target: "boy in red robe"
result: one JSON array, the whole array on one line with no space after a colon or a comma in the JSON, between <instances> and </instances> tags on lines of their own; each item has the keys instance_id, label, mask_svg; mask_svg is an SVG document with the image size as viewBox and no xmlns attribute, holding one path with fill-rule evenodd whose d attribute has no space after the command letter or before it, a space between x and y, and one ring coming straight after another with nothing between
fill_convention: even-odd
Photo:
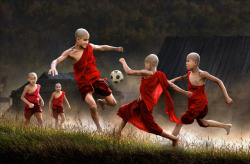
<instances>
[{"instance_id":1,"label":"boy in red robe","mask_svg":"<svg viewBox=\"0 0 250 164\"><path fill-rule=\"evenodd\" d=\"M125 71L128 75L132 75L141 76L140 94L140 98L128 104L122 106L116 114L121 117L122 121L116 134L117 136L121 136L121 133L127 122L131 123L138 128L147 132L155 134L172 140L174 147L178 146L179 139L172 135L167 133L160 127L158 125L153 118L152 111L156 104L163 91L166 104L165 112L169 115L170 120L177 123L180 123L180 120L175 116L173 104L169 93L166 87L170 87L175 90L188 96L192 96L192 93L181 89L167 80L166 76L163 72L157 71L158 59L157 55L151 54L145 58L145 70L132 70L127 66L126 61L122 58L119 60L122 64Z\"/></svg>"},{"instance_id":2,"label":"boy in red robe","mask_svg":"<svg viewBox=\"0 0 250 164\"><path fill-rule=\"evenodd\" d=\"M58 129L58 115L60 115L61 119L59 126L59 128L62 128L62 124L64 123L65 119L63 103L63 98L67 104L68 110L72 109L66 97L65 92L61 91L62 88L60 83L57 83L55 86L56 91L52 93L49 103L49 112L50 114L52 110L53 111L52 113L55 120L55 128ZM53 102L52 107L51 104L52 100Z\"/></svg>"},{"instance_id":3,"label":"boy in red robe","mask_svg":"<svg viewBox=\"0 0 250 164\"><path fill-rule=\"evenodd\" d=\"M58 64L68 58L73 62L73 68L76 81L78 85L78 88L81 94L82 98L89 106L92 118L96 125L98 131L102 131L99 121L99 116L97 110L97 106L95 101L91 93L97 93L104 97L104 99L98 99L99 104L101 105L102 109L105 109L105 105L114 106L117 104L112 94L112 92L109 88L107 84L104 80L100 78L100 72L96 69L95 58L93 52L94 50L103 51L108 51L112 50L116 51L123 52L123 47L114 47L106 45L100 45L89 44L89 34L87 30L81 28L76 30L75 35L76 42L74 46L63 52L63 54L51 63L51 69L49 70L49 74L58 75L56 68L57 64Z\"/></svg>"},{"instance_id":4,"label":"boy in red robe","mask_svg":"<svg viewBox=\"0 0 250 164\"><path fill-rule=\"evenodd\" d=\"M178 135L183 124L193 124L195 118L201 127L217 127L222 128L226 130L228 135L230 132L230 128L233 126L230 124L225 124L211 120L206 120L203 118L207 115L208 111L208 104L205 91L205 80L207 79L212 81L218 84L220 87L224 95L226 103L229 107L233 102L231 98L230 98L222 81L216 77L211 75L207 72L203 71L199 69L200 56L196 53L192 53L188 54L186 61L186 69L192 71L189 71L186 75L175 78L171 80L170 80L173 84L175 81L182 80L188 78L188 90L194 94L189 98L188 99L188 109L181 117L181 123L176 124L176 126L172 134L176 136Z\"/></svg>"},{"instance_id":5,"label":"boy in red robe","mask_svg":"<svg viewBox=\"0 0 250 164\"><path fill-rule=\"evenodd\" d=\"M24 90L21 96L21 100L25 103L24 116L26 120L25 122L25 126L27 126L30 122L31 116L34 114L38 122L38 124L41 128L43 126L42 115L42 111L41 107L45 106L44 105L44 102L42 98L39 93L41 86L38 84L36 84L37 80L37 76L36 73L32 72L28 74L28 80L30 83L29 85L25 86ZM40 106L39 100L41 100L41 104Z\"/></svg>"}]
</instances>

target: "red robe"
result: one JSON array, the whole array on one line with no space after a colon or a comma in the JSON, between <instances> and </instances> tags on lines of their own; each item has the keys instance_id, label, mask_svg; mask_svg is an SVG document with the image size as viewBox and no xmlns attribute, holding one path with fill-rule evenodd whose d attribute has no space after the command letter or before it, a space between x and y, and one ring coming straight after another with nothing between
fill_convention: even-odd
<instances>
[{"instance_id":1,"label":"red robe","mask_svg":"<svg viewBox=\"0 0 250 164\"><path fill-rule=\"evenodd\" d=\"M191 97L189 98L188 99L188 110L203 111L208 104L206 95L205 90L205 84L200 86L195 86L191 84L189 78L191 71L189 71L187 75L188 75L188 91L192 92L193 93Z\"/></svg>"},{"instance_id":2,"label":"red robe","mask_svg":"<svg viewBox=\"0 0 250 164\"><path fill-rule=\"evenodd\" d=\"M30 93L26 93L26 98L30 103L37 104L39 103L39 97L40 99L39 94L39 92L41 87L38 83L37 86L37 88L34 92ZM29 105L27 104L25 104L25 108L29 108Z\"/></svg>"},{"instance_id":3,"label":"red robe","mask_svg":"<svg viewBox=\"0 0 250 164\"><path fill-rule=\"evenodd\" d=\"M62 94L57 98L53 98L53 105L52 109L57 109L58 106L63 106L63 99L65 95L65 92L62 91Z\"/></svg>"},{"instance_id":4,"label":"red robe","mask_svg":"<svg viewBox=\"0 0 250 164\"><path fill-rule=\"evenodd\" d=\"M165 113L167 113L169 115L169 119L174 122L179 123L180 123L180 121L176 116L174 110L173 103L169 93L167 89L168 86L169 88L168 81L166 75L162 72L161 71L157 71L153 76L143 79L142 77L141 80L140 93L142 98L145 102L147 106L149 111L153 110L153 109L156 105L159 98L163 91L166 104Z\"/></svg>"},{"instance_id":5,"label":"red robe","mask_svg":"<svg viewBox=\"0 0 250 164\"><path fill-rule=\"evenodd\" d=\"M152 113L152 111L156 104L163 91L164 93L165 101L167 106L165 110L165 112L170 115L169 116L170 120L180 124L180 120L175 115L172 101L168 91L167 90L168 85L166 75L162 72L158 71L153 75L144 79L142 77L141 80L140 92L142 99L142 100L138 99L128 104L122 106L117 113L121 118L128 122L129 122L138 128L147 132L153 133L158 135L162 133L162 130L154 120Z\"/></svg>"},{"instance_id":6,"label":"red robe","mask_svg":"<svg viewBox=\"0 0 250 164\"><path fill-rule=\"evenodd\" d=\"M97 70L95 62L95 58L93 54L93 50L90 44L87 44L87 46L84 50L82 55L79 61L73 65L73 68L76 81L78 85L79 90L80 89L84 86L87 85L91 85L96 81L100 79L100 72Z\"/></svg>"}]
</instances>

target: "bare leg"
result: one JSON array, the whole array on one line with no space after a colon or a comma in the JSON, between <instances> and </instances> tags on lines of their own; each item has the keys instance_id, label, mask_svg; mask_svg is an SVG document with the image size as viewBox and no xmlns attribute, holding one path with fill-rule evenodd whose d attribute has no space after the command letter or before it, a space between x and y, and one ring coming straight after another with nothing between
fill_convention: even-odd
<instances>
[{"instance_id":1,"label":"bare leg","mask_svg":"<svg viewBox=\"0 0 250 164\"><path fill-rule=\"evenodd\" d=\"M58 118L55 118L55 129L58 129Z\"/></svg>"},{"instance_id":2,"label":"bare leg","mask_svg":"<svg viewBox=\"0 0 250 164\"><path fill-rule=\"evenodd\" d=\"M105 110L105 105L111 106L115 106L117 103L115 99L112 94L110 95L103 98L105 99L98 99L97 101L101 106L102 110Z\"/></svg>"},{"instance_id":3,"label":"bare leg","mask_svg":"<svg viewBox=\"0 0 250 164\"><path fill-rule=\"evenodd\" d=\"M217 127L225 129L227 132L227 136L230 132L230 130L232 126L232 124L224 124L213 120L209 120L199 119L202 123L204 126L213 127Z\"/></svg>"},{"instance_id":4,"label":"bare leg","mask_svg":"<svg viewBox=\"0 0 250 164\"><path fill-rule=\"evenodd\" d=\"M115 135L115 136L119 138L120 136L121 138L121 133L123 129L127 123L126 121L122 119L121 123Z\"/></svg>"},{"instance_id":5,"label":"bare leg","mask_svg":"<svg viewBox=\"0 0 250 164\"><path fill-rule=\"evenodd\" d=\"M102 131L99 121L99 116L97 110L97 106L95 101L92 95L92 93L88 93L85 98L86 103L89 105L92 118L95 123L97 127L98 132L99 131Z\"/></svg>"},{"instance_id":6,"label":"bare leg","mask_svg":"<svg viewBox=\"0 0 250 164\"><path fill-rule=\"evenodd\" d=\"M62 128L62 124L63 124L65 120L65 116L64 113L60 113L59 115L61 116L61 120L59 126L60 130Z\"/></svg>"},{"instance_id":7,"label":"bare leg","mask_svg":"<svg viewBox=\"0 0 250 164\"><path fill-rule=\"evenodd\" d=\"M38 112L34 113L34 114L38 122L38 126L40 127L44 127L43 126L42 113L41 112Z\"/></svg>"},{"instance_id":8,"label":"bare leg","mask_svg":"<svg viewBox=\"0 0 250 164\"><path fill-rule=\"evenodd\" d=\"M163 132L159 135L161 136L168 139L172 140L172 145L174 148L178 147L179 141L180 140L176 137L170 134L169 134L163 130Z\"/></svg>"},{"instance_id":9,"label":"bare leg","mask_svg":"<svg viewBox=\"0 0 250 164\"><path fill-rule=\"evenodd\" d=\"M25 126L25 127L30 123L31 117L30 119L26 119L24 124Z\"/></svg>"},{"instance_id":10,"label":"bare leg","mask_svg":"<svg viewBox=\"0 0 250 164\"><path fill-rule=\"evenodd\" d=\"M176 136L179 135L181 129L183 125L182 123L177 123L172 133L172 135Z\"/></svg>"}]
</instances>

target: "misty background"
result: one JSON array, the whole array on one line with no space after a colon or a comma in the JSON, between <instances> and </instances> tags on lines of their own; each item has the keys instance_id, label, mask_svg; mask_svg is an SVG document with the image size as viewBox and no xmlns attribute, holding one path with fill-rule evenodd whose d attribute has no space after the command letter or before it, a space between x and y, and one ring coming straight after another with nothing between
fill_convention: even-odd
<instances>
[{"instance_id":1,"label":"misty background","mask_svg":"<svg viewBox=\"0 0 250 164\"><path fill-rule=\"evenodd\" d=\"M75 44L74 33L76 29L81 27L87 29L90 34L90 43L101 45L124 46L124 53L112 51L108 52L94 52L97 59L97 66L103 76L108 78L112 70L118 69L124 72L120 63L118 62L119 58L124 57L127 61L128 65L133 69L140 69L144 68L144 58L151 53L158 53L166 36L250 36L250 0L208 0L203 1L193 0L182 0L178 1L166 0L142 0L138 1L134 0L119 1L113 0L104 0L100 1L96 0L88 1L67 0L63 1L57 0L49 0L45 1L37 0L0 0L0 76L8 76L6 89L1 96L9 96L12 90L15 90L27 82L27 74L30 72L36 72L38 77L44 72L48 72L51 62L62 54L61 53ZM227 137L250 137L250 132L249 91L249 86L235 86L236 90L229 93L234 101L233 106L227 107L219 87L215 83L216 93L206 90L209 104L209 113L205 118L233 124L232 135L226 136L224 130L212 128L199 128L196 122L192 125L183 127L183 132ZM117 89L127 94L121 103L123 104L131 102L139 96L140 77L129 77L125 75L124 82L113 86ZM174 128L174 124L169 122L168 117L164 112L164 108L162 108L164 102L161 98L158 104L154 111L155 120L163 128L170 132ZM107 111L99 111L103 126L111 124L113 126L119 123L119 119L116 115L119 106L112 108L108 108ZM187 110L187 100L185 96L171 92L177 116L179 117ZM83 109L74 109L73 106L71 112L66 111L66 115L70 120L70 115L75 112L80 114L80 119L85 124L90 126L94 125L90 117L89 109L83 104ZM70 60L66 60L57 66L57 70L61 72L72 72L72 64ZM1 113L8 108L9 104L1 104ZM46 121L46 113L47 109L44 109L44 118ZM74 114L72 121L76 119Z\"/></svg>"}]
</instances>

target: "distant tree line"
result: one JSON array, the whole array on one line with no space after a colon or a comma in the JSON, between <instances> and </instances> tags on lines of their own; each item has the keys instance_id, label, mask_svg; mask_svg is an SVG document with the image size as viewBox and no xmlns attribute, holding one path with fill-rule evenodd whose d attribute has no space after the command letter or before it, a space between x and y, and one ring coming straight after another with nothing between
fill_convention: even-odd
<instances>
[{"instance_id":1,"label":"distant tree line","mask_svg":"<svg viewBox=\"0 0 250 164\"><path fill-rule=\"evenodd\" d=\"M98 44L106 44L125 47L126 51L135 52L148 52L153 49L159 49L165 36L212 36L216 35L221 36L250 35L250 0L177 0L179 1L168 0L79 0L0 0L0 65L1 71L11 65L18 64L18 70L36 66L40 68L45 64L49 63L61 54L63 50L74 44L74 32L77 28L82 27L87 29L91 36L89 41ZM29 62L32 66L28 65Z\"/></svg>"}]
</instances>

